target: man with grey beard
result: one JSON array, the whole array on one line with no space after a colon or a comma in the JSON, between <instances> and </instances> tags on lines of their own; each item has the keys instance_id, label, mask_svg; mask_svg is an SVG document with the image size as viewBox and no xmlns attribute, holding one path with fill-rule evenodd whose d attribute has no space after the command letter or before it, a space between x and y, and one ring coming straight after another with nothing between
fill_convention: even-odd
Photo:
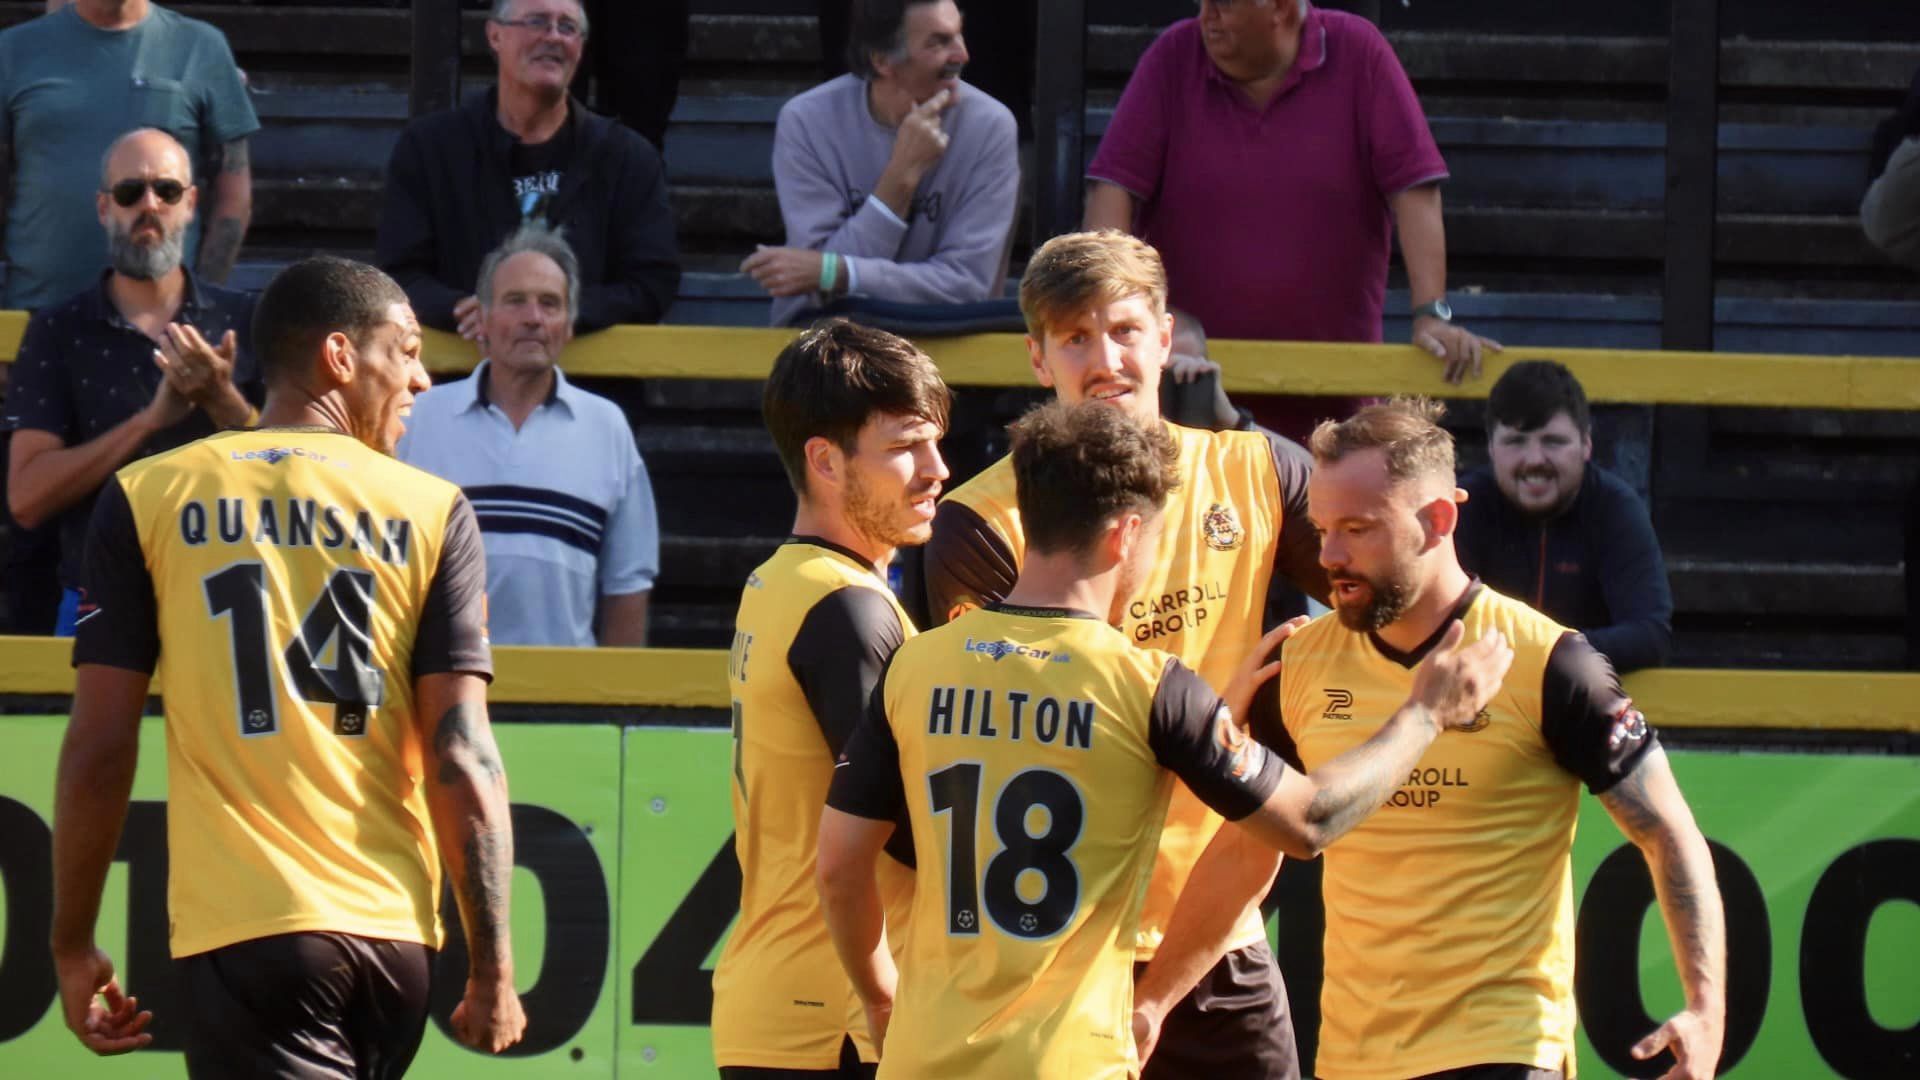
<instances>
[{"instance_id":1,"label":"man with grey beard","mask_svg":"<svg viewBox=\"0 0 1920 1080\"><path fill-rule=\"evenodd\" d=\"M110 267L96 284L62 302L42 308L30 320L13 368L5 426L12 428L7 485L8 505L18 522L29 528L58 519L61 533L60 580L65 591L55 632L67 635L87 614L77 584L85 531L96 492L113 472L130 461L182 445L218 430L248 424L262 396L254 364L242 345L249 340L252 296L199 282L183 264L184 241L199 198L187 152L175 138L157 129L139 129L117 138L103 159L96 214L106 234Z\"/></svg>"}]
</instances>

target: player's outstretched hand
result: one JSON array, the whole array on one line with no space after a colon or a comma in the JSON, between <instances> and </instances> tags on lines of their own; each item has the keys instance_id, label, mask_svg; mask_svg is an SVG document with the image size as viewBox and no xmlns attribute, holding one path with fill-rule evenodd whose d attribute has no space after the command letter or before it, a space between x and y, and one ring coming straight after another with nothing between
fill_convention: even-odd
<instances>
[{"instance_id":1,"label":"player's outstretched hand","mask_svg":"<svg viewBox=\"0 0 1920 1080\"><path fill-rule=\"evenodd\" d=\"M520 1000L511 986L496 987L490 982L469 978L463 1000L455 1007L449 1024L457 1039L466 1046L486 1053L497 1054L518 1043L524 1034L526 1019Z\"/></svg>"},{"instance_id":2,"label":"player's outstretched hand","mask_svg":"<svg viewBox=\"0 0 1920 1080\"><path fill-rule=\"evenodd\" d=\"M137 998L123 994L114 975L113 963L103 950L92 948L85 951L64 955L56 953L55 960L64 1016L67 1026L87 1048L102 1056L123 1054L149 1045L153 1037L144 1030L152 1018L152 1012L138 1009Z\"/></svg>"},{"instance_id":3,"label":"player's outstretched hand","mask_svg":"<svg viewBox=\"0 0 1920 1080\"><path fill-rule=\"evenodd\" d=\"M1278 658L1269 662L1267 658L1274 655L1284 641L1311 621L1305 616L1297 616L1268 631L1250 653L1245 656L1222 693L1222 698L1236 720L1243 725L1247 722L1249 706L1256 690L1280 671L1282 664Z\"/></svg>"},{"instance_id":4,"label":"player's outstretched hand","mask_svg":"<svg viewBox=\"0 0 1920 1080\"><path fill-rule=\"evenodd\" d=\"M1415 674L1411 700L1425 706L1442 731L1470 726L1498 691L1515 655L1502 632L1490 631L1471 645L1460 647L1466 631L1463 623L1455 619L1448 627L1438 647L1420 664Z\"/></svg>"},{"instance_id":5,"label":"player's outstretched hand","mask_svg":"<svg viewBox=\"0 0 1920 1080\"><path fill-rule=\"evenodd\" d=\"M1650 1059L1664 1049L1672 1050L1676 1064L1661 1076L1661 1080L1709 1080L1714 1076L1722 1047L1723 1031L1721 1022L1710 1014L1689 1010L1675 1015L1658 1029L1634 1045L1630 1051L1636 1060Z\"/></svg>"}]
</instances>

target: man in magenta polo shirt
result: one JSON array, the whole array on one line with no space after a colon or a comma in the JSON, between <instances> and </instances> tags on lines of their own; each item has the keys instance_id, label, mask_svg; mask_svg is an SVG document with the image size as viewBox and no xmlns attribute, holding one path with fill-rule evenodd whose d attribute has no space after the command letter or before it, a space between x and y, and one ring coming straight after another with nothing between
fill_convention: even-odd
<instances>
[{"instance_id":1,"label":"man in magenta polo shirt","mask_svg":"<svg viewBox=\"0 0 1920 1080\"><path fill-rule=\"evenodd\" d=\"M1439 184L1448 174L1409 80L1384 37L1365 19L1292 0L1201 0L1199 17L1174 23L1147 50L1130 79L1089 171L1086 227L1132 230L1157 248L1166 262L1172 305L1198 320L1210 337L1379 343L1392 228L1397 227L1413 295L1413 343L1444 360L1449 382L1479 375L1482 349L1500 347L1453 324L1445 298L1445 244Z\"/></svg>"}]
</instances>

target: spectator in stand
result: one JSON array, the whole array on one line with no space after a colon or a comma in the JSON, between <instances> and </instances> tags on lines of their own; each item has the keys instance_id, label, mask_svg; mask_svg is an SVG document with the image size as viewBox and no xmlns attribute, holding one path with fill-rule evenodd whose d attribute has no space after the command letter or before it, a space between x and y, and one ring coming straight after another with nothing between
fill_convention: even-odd
<instances>
[{"instance_id":1,"label":"spectator in stand","mask_svg":"<svg viewBox=\"0 0 1920 1080\"><path fill-rule=\"evenodd\" d=\"M969 83L1009 107L1018 124L1021 139L1030 139L1037 25L1036 6L1029 0L969 0L964 11L975 40L992 41L994 48L971 62ZM847 45L855 0L816 0L824 78L830 79L849 71Z\"/></svg>"},{"instance_id":2,"label":"spectator in stand","mask_svg":"<svg viewBox=\"0 0 1920 1080\"><path fill-rule=\"evenodd\" d=\"M1663 665L1670 654L1673 601L1661 551L1645 504L1623 480L1590 462L1593 446L1588 402L1579 381L1559 362L1533 360L1516 363L1493 385L1488 402L1490 465L1468 474L1460 483L1469 496L1461 511L1457 543L1462 565L1499 593L1525 601L1559 623L1576 628L1622 673Z\"/></svg>"},{"instance_id":3,"label":"spectator in stand","mask_svg":"<svg viewBox=\"0 0 1920 1080\"><path fill-rule=\"evenodd\" d=\"M783 107L776 126L773 172L786 230L786 247L761 246L741 266L774 298L773 324L789 324L838 297L853 296L916 304L950 304L996 299L1003 290L1020 183L1015 118L1005 106L958 78L969 57L954 0L862 0L855 12L848 56L854 73L839 76L794 98Z\"/></svg>"},{"instance_id":4,"label":"spectator in stand","mask_svg":"<svg viewBox=\"0 0 1920 1080\"><path fill-rule=\"evenodd\" d=\"M264 394L248 348L253 297L199 281L184 265L185 237L198 201L188 153L170 133L151 128L132 131L112 143L102 167L96 204L111 268L91 286L31 317L12 372L7 409L11 435L7 495L13 517L29 528L57 519L61 533L59 577L65 590L55 632L70 636L80 611L79 582L85 535L95 496L113 472L134 459L166 451L219 430L248 424Z\"/></svg>"},{"instance_id":5,"label":"spectator in stand","mask_svg":"<svg viewBox=\"0 0 1920 1080\"><path fill-rule=\"evenodd\" d=\"M1090 167L1085 227L1132 230L1162 252L1174 307L1198 320L1211 337L1340 342L1379 342L1392 232L1397 229L1412 295L1413 343L1443 360L1449 382L1478 375L1483 349L1500 347L1455 325L1446 298L1446 256L1439 183L1448 173L1406 74L1379 30L1361 17L1290 0L1202 0L1198 17L1177 22L1160 35L1136 66ZM1315 417L1299 416L1280 423L1296 435Z\"/></svg>"},{"instance_id":6,"label":"spectator in stand","mask_svg":"<svg viewBox=\"0 0 1920 1080\"><path fill-rule=\"evenodd\" d=\"M376 261L402 284L422 323L478 340L482 329L481 302L471 291L484 257L525 221L536 220L564 229L580 263L577 330L587 332L622 323L658 323L676 295L679 279L673 219L662 160L653 146L629 128L589 110L567 95L590 29L577 0L494 0L486 26L487 40L497 59L497 85L458 108L412 121L403 133L390 160L377 242Z\"/></svg>"},{"instance_id":7,"label":"spectator in stand","mask_svg":"<svg viewBox=\"0 0 1920 1080\"><path fill-rule=\"evenodd\" d=\"M187 147L195 173L212 178L201 197L205 234L190 226L183 251L203 282L224 283L231 273L252 215L248 139L260 126L225 38L217 28L142 0L79 0L0 33L0 206L4 207L4 265L0 267L0 308L39 309L92 285L105 265L98 248L85 241L95 226L78 194L94 184L93 169L114 139L139 126L161 128Z\"/></svg>"},{"instance_id":8,"label":"spectator in stand","mask_svg":"<svg viewBox=\"0 0 1920 1080\"><path fill-rule=\"evenodd\" d=\"M1920 271L1920 73L1916 73L1912 87L1900 110L1882 122L1875 132L1870 186L1859 211L1868 240L1895 261Z\"/></svg>"},{"instance_id":9,"label":"spectator in stand","mask_svg":"<svg viewBox=\"0 0 1920 1080\"><path fill-rule=\"evenodd\" d=\"M482 262L478 277L483 361L469 378L433 388L417 398L398 457L461 486L476 512L486 551L491 638L495 644L581 646L644 646L649 593L658 570L658 526L651 486L626 417L614 402L571 385L558 368L579 312L580 272L574 253L556 231L538 221L525 223Z\"/></svg>"}]
</instances>

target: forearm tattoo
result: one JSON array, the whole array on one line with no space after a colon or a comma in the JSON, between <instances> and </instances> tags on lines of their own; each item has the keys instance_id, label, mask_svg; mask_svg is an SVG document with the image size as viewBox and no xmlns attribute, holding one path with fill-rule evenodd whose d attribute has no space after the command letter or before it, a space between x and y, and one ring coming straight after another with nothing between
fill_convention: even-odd
<instances>
[{"instance_id":1,"label":"forearm tattoo","mask_svg":"<svg viewBox=\"0 0 1920 1080\"><path fill-rule=\"evenodd\" d=\"M505 773L496 743L478 705L470 702L459 702L450 707L443 715L437 726L434 737L434 750L440 761L438 779L442 784L459 783L474 771L491 781L498 781Z\"/></svg>"},{"instance_id":2,"label":"forearm tattoo","mask_svg":"<svg viewBox=\"0 0 1920 1080\"><path fill-rule=\"evenodd\" d=\"M458 883L464 903L463 919L471 957L481 968L495 968L504 960L502 944L508 939L509 900L513 857L511 836L509 832L482 830L474 833L465 844L465 881Z\"/></svg>"},{"instance_id":3,"label":"forearm tattoo","mask_svg":"<svg viewBox=\"0 0 1920 1080\"><path fill-rule=\"evenodd\" d=\"M223 285L231 274L244 238L246 223L239 218L215 216L211 221L202 240L199 262L199 272L202 278Z\"/></svg>"},{"instance_id":4,"label":"forearm tattoo","mask_svg":"<svg viewBox=\"0 0 1920 1080\"><path fill-rule=\"evenodd\" d=\"M250 158L248 141L245 137L223 144L220 150L221 158L219 172L230 174L246 171L250 165Z\"/></svg>"},{"instance_id":5,"label":"forearm tattoo","mask_svg":"<svg viewBox=\"0 0 1920 1080\"><path fill-rule=\"evenodd\" d=\"M1709 850L1701 843L1688 843L1689 835L1670 826L1648 789L1649 774L1665 766L1659 761L1646 761L1600 797L1624 832L1644 850L1680 970L1691 991L1724 983L1725 949L1724 911Z\"/></svg>"}]
</instances>

